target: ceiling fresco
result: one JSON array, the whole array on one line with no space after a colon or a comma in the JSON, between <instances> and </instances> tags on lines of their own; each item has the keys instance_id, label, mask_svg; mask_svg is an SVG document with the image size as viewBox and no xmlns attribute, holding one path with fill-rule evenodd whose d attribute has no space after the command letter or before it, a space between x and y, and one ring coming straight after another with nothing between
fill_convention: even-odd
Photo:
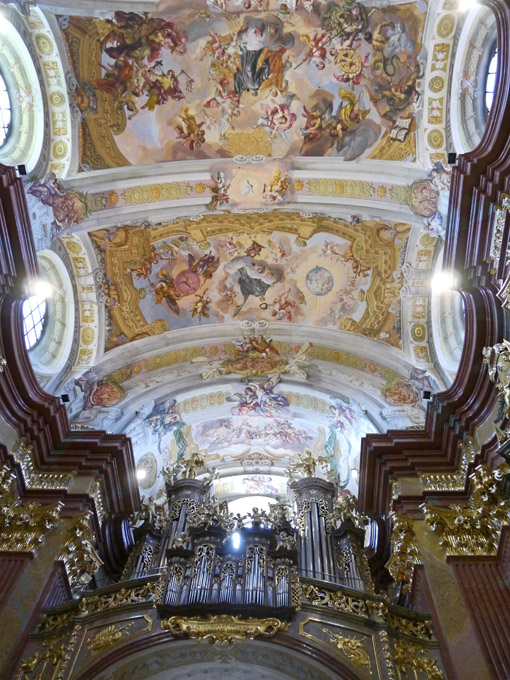
<instances>
[{"instance_id":1,"label":"ceiling fresco","mask_svg":"<svg viewBox=\"0 0 510 680\"><path fill-rule=\"evenodd\" d=\"M448 3L342 0L193 0L178 7L174 0L160 0L149 13L87 9L84 16L63 15L34 9L29 18L46 79L52 156L47 173L27 180L27 198L37 250L57 253L71 278L76 305L73 351L60 375L39 377L42 386L69 397L68 414L73 426L125 433L131 437L143 495L157 497L163 487L162 470L198 452L221 476L214 481L218 497L234 498L247 494L273 497L285 491L285 470L306 450L327 457L343 491L356 493L361 440L368 432L424 427L427 402L423 392L436 393L450 384L453 374L442 371L434 345L430 279L440 257L445 231L451 170L446 164L445 104L455 25Z\"/></svg>"},{"instance_id":2,"label":"ceiling fresco","mask_svg":"<svg viewBox=\"0 0 510 680\"><path fill-rule=\"evenodd\" d=\"M305 387L298 392L286 390L280 383L279 376L267 381L232 384L227 392L204 393L185 399L171 399L156 400L142 409L128 427L126 432L133 438L138 468L146 471L143 487L156 494L162 483L158 475L162 468L171 466L195 452L204 456L208 468L215 467L224 476L232 472L236 475L273 474L273 488L252 490L252 493L274 496L278 493L285 470L296 456L308 450L328 457L332 473L338 475L342 489L356 490L356 481L350 471L359 468L359 445L362 436L375 427L357 400L346 401L338 397L326 399L318 392ZM203 406L203 402L218 413L218 417L209 420Z\"/></svg>"},{"instance_id":3,"label":"ceiling fresco","mask_svg":"<svg viewBox=\"0 0 510 680\"><path fill-rule=\"evenodd\" d=\"M314 219L288 213L275 218L272 231L267 215L244 220L251 232L234 231L211 237L200 245L191 238L186 221L151 228L124 227L90 232L109 292L106 307L106 349L149 336L196 325L255 318L343 329L382 340L394 346L400 346L399 314L401 279L400 271L403 248L411 226L370 220L354 223L331 219ZM307 226L312 235L304 242L297 223ZM277 231L278 223L287 231Z\"/></svg>"},{"instance_id":4,"label":"ceiling fresco","mask_svg":"<svg viewBox=\"0 0 510 680\"><path fill-rule=\"evenodd\" d=\"M334 156L350 161L364 156L386 160L416 160L416 126L414 106L420 98L418 90L425 66L421 54L427 4L423 1L383 7L346 0L328 3L306 0L290 11L288 6L271 0L250 1L215 0L208 3L192 0L185 9L163 4L156 15L117 11L110 20L65 16L59 20L77 82L73 100L81 118L83 140L82 169L89 169L177 160L233 157L240 153L267 157Z\"/></svg>"}]
</instances>

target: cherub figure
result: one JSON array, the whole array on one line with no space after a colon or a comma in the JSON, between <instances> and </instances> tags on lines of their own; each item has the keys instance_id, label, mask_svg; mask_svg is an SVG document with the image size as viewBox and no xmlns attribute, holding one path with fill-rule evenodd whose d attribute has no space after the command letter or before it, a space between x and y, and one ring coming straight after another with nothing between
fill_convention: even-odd
<instances>
[{"instance_id":1,"label":"cherub figure","mask_svg":"<svg viewBox=\"0 0 510 680\"><path fill-rule=\"evenodd\" d=\"M198 320L201 322L202 316L206 318L210 318L210 305L212 301L210 297L207 294L207 288L201 295L199 294L195 295L196 300L193 302L191 310L191 316L193 317L198 316Z\"/></svg>"},{"instance_id":2,"label":"cherub figure","mask_svg":"<svg viewBox=\"0 0 510 680\"><path fill-rule=\"evenodd\" d=\"M280 168L274 171L273 179L269 183L264 185L263 194L263 200L266 202L281 202L284 198L290 184L286 179L288 172L282 177Z\"/></svg>"},{"instance_id":3,"label":"cherub figure","mask_svg":"<svg viewBox=\"0 0 510 680\"><path fill-rule=\"evenodd\" d=\"M286 140L286 133L293 125L297 118L296 114L290 111L289 105L285 103L279 104L274 100L272 100L273 106L264 103L260 105L263 113L254 126L254 128L261 127L268 131L272 140L277 134Z\"/></svg>"},{"instance_id":4,"label":"cherub figure","mask_svg":"<svg viewBox=\"0 0 510 680\"><path fill-rule=\"evenodd\" d=\"M207 185L211 193L211 197L208 206L209 210L213 211L219 209L217 208L231 201L228 192L230 187L230 183L227 184L225 180L224 173L218 170L216 177L211 176L211 182Z\"/></svg>"},{"instance_id":5,"label":"cherub figure","mask_svg":"<svg viewBox=\"0 0 510 680\"><path fill-rule=\"evenodd\" d=\"M198 123L195 116L189 112L189 108L185 107L183 111L180 115L183 125L179 124L176 125L176 129L178 133L177 137L187 144L187 145L191 151L200 148L205 141L205 131L203 130L204 122Z\"/></svg>"},{"instance_id":6,"label":"cherub figure","mask_svg":"<svg viewBox=\"0 0 510 680\"><path fill-rule=\"evenodd\" d=\"M304 58L296 68L305 63L314 64L318 70L323 70L329 60L327 54L326 44L330 41L330 38L326 32L320 34L316 32L312 37L306 33L301 35L300 38L308 46L308 50Z\"/></svg>"}]
</instances>

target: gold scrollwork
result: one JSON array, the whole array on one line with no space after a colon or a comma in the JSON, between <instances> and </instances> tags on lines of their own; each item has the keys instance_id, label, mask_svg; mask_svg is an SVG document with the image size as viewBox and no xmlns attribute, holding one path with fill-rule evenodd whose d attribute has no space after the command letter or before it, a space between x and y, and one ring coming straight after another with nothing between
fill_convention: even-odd
<instances>
[{"instance_id":1,"label":"gold scrollwork","mask_svg":"<svg viewBox=\"0 0 510 680\"><path fill-rule=\"evenodd\" d=\"M161 628L170 632L174 637L187 637L202 640L206 639L212 643L216 642L232 644L236 640L245 640L257 637L272 637L279 631L288 631L289 624L276 618L257 619L253 618L242 619L238 616L225 615L209 616L205 619L197 619L175 616L161 621Z\"/></svg>"},{"instance_id":2,"label":"gold scrollwork","mask_svg":"<svg viewBox=\"0 0 510 680\"><path fill-rule=\"evenodd\" d=\"M346 636L339 633L335 633L327 628L323 628L322 631L328 635L331 644L336 646L336 647L351 663L367 670L372 675L371 662L370 657L364 646L362 639Z\"/></svg>"},{"instance_id":3,"label":"gold scrollwork","mask_svg":"<svg viewBox=\"0 0 510 680\"><path fill-rule=\"evenodd\" d=\"M116 626L112 624L103 629L95 635L88 638L86 642L88 650L92 655L96 655L106 650L119 643L124 636L125 632L133 627L134 622L129 623L124 625Z\"/></svg>"},{"instance_id":4,"label":"gold scrollwork","mask_svg":"<svg viewBox=\"0 0 510 680\"><path fill-rule=\"evenodd\" d=\"M432 630L430 622L427 618L410 613L408 618L392 612L387 604L378 596L370 596L365 599L350 596L341 590L332 591L307 584L303 584L302 589L303 597L313 605L334 609L364 619L372 619L388 625L395 632L405 634L411 637L430 641L432 637Z\"/></svg>"},{"instance_id":5,"label":"gold scrollwork","mask_svg":"<svg viewBox=\"0 0 510 680\"><path fill-rule=\"evenodd\" d=\"M407 592L410 588L415 565L421 563L421 559L413 526L413 521L409 518L394 512L393 511L390 515L393 526L391 537L392 554L386 565L385 565L396 582L401 588L403 593Z\"/></svg>"},{"instance_id":6,"label":"gold scrollwork","mask_svg":"<svg viewBox=\"0 0 510 680\"><path fill-rule=\"evenodd\" d=\"M426 656L426 650L423 648L408 642L402 640L395 642L393 649L393 658L398 674L405 674L409 667L413 672L416 678L419 671L426 674L428 680L444 680L444 676L443 672L437 665L437 661Z\"/></svg>"},{"instance_id":7,"label":"gold scrollwork","mask_svg":"<svg viewBox=\"0 0 510 680\"><path fill-rule=\"evenodd\" d=\"M464 442L460 443L461 457L460 466L456 471L449 473L438 473L420 474L419 477L425 491L461 491L465 488L468 468L473 461L475 457L480 451L480 447L476 441L472 436L467 436Z\"/></svg>"},{"instance_id":8,"label":"gold scrollwork","mask_svg":"<svg viewBox=\"0 0 510 680\"><path fill-rule=\"evenodd\" d=\"M123 587L116 591L90 597L85 597L80 601L79 610L80 615L93 614L129 605L150 602L155 598L156 591L158 583L154 581L133 587Z\"/></svg>"},{"instance_id":9,"label":"gold scrollwork","mask_svg":"<svg viewBox=\"0 0 510 680\"><path fill-rule=\"evenodd\" d=\"M492 273L496 273L500 261L503 242L503 234L506 218L506 214L510 207L510 195L503 194L502 197L501 205L495 205L493 209L493 228L490 249L489 260L493 265ZM507 263L509 258L509 254L505 253Z\"/></svg>"},{"instance_id":10,"label":"gold scrollwork","mask_svg":"<svg viewBox=\"0 0 510 680\"><path fill-rule=\"evenodd\" d=\"M131 639L139 636L152 630L153 620L145 613L142 618L146 621L147 625L144 629L129 633L135 624L136 620L140 620L140 617L126 623L119 622L107 626L97 633L89 637L86 642L87 648L89 652L92 656L96 656L107 650L123 642L127 639Z\"/></svg>"}]
</instances>

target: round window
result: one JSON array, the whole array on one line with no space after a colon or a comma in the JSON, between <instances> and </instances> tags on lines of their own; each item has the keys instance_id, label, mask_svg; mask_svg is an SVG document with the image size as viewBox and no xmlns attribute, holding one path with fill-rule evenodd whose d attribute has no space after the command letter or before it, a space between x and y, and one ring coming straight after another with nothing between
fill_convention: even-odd
<instances>
[{"instance_id":1,"label":"round window","mask_svg":"<svg viewBox=\"0 0 510 680\"><path fill-rule=\"evenodd\" d=\"M4 78L0 71L0 148L4 145L8 137L11 127L12 111L10 98Z\"/></svg>"},{"instance_id":2,"label":"round window","mask_svg":"<svg viewBox=\"0 0 510 680\"><path fill-rule=\"evenodd\" d=\"M35 295L28 298L23 302L22 309L24 329L24 333L25 345L28 350L32 349L40 339L43 331L46 317L47 305L45 297Z\"/></svg>"}]
</instances>

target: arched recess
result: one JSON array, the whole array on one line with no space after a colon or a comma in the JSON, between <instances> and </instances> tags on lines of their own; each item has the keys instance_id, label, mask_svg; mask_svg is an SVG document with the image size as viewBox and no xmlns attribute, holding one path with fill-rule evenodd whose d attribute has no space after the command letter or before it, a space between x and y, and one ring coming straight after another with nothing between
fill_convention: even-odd
<instances>
[{"instance_id":1,"label":"arched recess","mask_svg":"<svg viewBox=\"0 0 510 680\"><path fill-rule=\"evenodd\" d=\"M10 98L12 117L10 130L5 143L0 150L0 162L5 165L14 166L24 164L28 172L32 171L37 163L42 151L44 131L44 109L41 89L32 56L26 44L26 35L22 36L20 32L28 30L14 10L11 23L11 10L0 16L1 47L0 54L0 71L5 81ZM14 21L19 24L18 28L14 25Z\"/></svg>"},{"instance_id":2,"label":"arched recess","mask_svg":"<svg viewBox=\"0 0 510 680\"><path fill-rule=\"evenodd\" d=\"M477 147L483 137L488 117L485 101L485 86L488 67L497 45L497 35L496 16L490 7L476 4L468 13L459 36L451 81L450 96L450 127L454 148L457 153L467 153Z\"/></svg>"},{"instance_id":3,"label":"arched recess","mask_svg":"<svg viewBox=\"0 0 510 680\"><path fill-rule=\"evenodd\" d=\"M211 645L193 640L179 641L168 638L167 634L157 634L149 637L138 638L132 643L121 647L104 656L84 669L73 674L70 680L162 680L189 680L218 680L225 678L232 680L247 680L254 678L261 680L364 680L370 676L365 672L357 672L347 663L295 638L281 637L273 641L250 640L228 645Z\"/></svg>"},{"instance_id":4,"label":"arched recess","mask_svg":"<svg viewBox=\"0 0 510 680\"><path fill-rule=\"evenodd\" d=\"M38 375L47 379L56 374L62 369L70 353L73 336L74 320L75 315L73 289L69 275L62 261L54 252L47 250L39 252L37 258L41 275L51 286L53 291L52 296L48 300L48 316L44 333L40 341L29 354L34 370Z\"/></svg>"}]
</instances>

